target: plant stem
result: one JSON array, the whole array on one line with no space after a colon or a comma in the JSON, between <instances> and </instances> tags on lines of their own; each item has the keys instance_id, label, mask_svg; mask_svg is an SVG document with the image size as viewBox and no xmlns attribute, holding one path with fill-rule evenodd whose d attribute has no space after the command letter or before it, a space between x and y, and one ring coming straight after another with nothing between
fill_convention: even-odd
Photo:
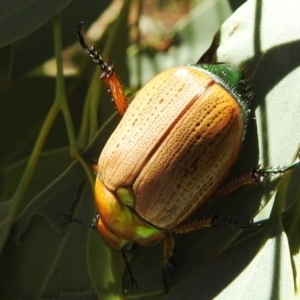
<instances>
[{"instance_id":1,"label":"plant stem","mask_svg":"<svg viewBox=\"0 0 300 300\"><path fill-rule=\"evenodd\" d=\"M55 103L57 103L62 111L64 118L68 135L70 147L70 155L80 163L84 169L93 189L94 186L94 178L90 168L85 161L78 152L78 148L73 124L70 111L66 97L65 86L63 72L62 49L62 43L61 24L59 16L56 16L53 21L54 33L54 37L55 53L57 70L56 83L56 92Z\"/></svg>"},{"instance_id":2,"label":"plant stem","mask_svg":"<svg viewBox=\"0 0 300 300\"><path fill-rule=\"evenodd\" d=\"M61 110L64 116L69 139L71 156L80 162L86 172L92 187L94 184L94 179L92 172L78 152L75 135L69 108L65 96L65 89L63 73L63 68L61 52L62 52L61 29L60 19L57 15L53 20L55 53L57 65L56 90L56 94L55 99L49 111L40 131L24 173L13 197L14 206L12 210L12 221L17 215L22 203L23 197L31 180L46 139L58 114Z\"/></svg>"}]
</instances>

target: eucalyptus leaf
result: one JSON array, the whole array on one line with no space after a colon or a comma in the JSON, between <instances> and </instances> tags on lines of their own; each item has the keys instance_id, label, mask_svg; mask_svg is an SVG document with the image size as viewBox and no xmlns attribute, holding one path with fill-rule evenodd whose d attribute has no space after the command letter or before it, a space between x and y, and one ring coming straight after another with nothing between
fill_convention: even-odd
<instances>
[{"instance_id":1,"label":"eucalyptus leaf","mask_svg":"<svg viewBox=\"0 0 300 300\"><path fill-rule=\"evenodd\" d=\"M62 219L62 215L67 214L86 223L91 223L96 214L92 190L81 164L70 161L63 119L53 127L35 170L35 175L15 216L14 188L20 179L33 143L33 139L54 95L53 79L28 78L4 87L1 93L3 131L1 135L8 145L2 149L3 164L8 163L3 174L2 200L0 204L1 242L4 246L0 260L0 299L28 298L37 299L158 299L224 299L241 298L249 299L268 298L289 299L294 296L294 288L299 288L299 262L299 166L287 174L264 179L261 184L245 187L224 198L208 202L191 220L219 215L246 227L273 195L275 203L270 205L271 214L263 217L270 219L253 224L249 229L241 229L231 224L222 224L196 232L176 236L176 269L173 275L162 273L162 243L149 247L138 247L128 254L129 265L139 288L122 294L129 277L128 270L122 278L125 266L120 252L114 252L107 247L97 232L75 223L68 224L68 218ZM114 63L116 72L122 74L122 82L137 88L160 71L180 64L195 63L200 57L230 63L240 66L244 71L252 94L251 115L239 160L229 176L229 179L258 165L275 167L291 164L299 151L300 130L299 90L298 86L300 57L298 10L300 6L296 0L289 0L284 3L278 0L247 1L222 25L208 52L204 53L211 42L213 35L231 12L227 1L208 0L200 2L191 13L174 25L173 44L163 52L141 47L137 52L129 50L130 73L126 65L126 40L128 36L127 18L129 13L126 6L116 23L108 28L100 43L110 63ZM96 72L91 80L90 70L82 68L78 77L68 79L66 92L74 121L73 130L84 132L86 138L80 146L83 156L95 162L110 135L121 118L115 114L111 118L112 110L100 91ZM32 43L26 38L17 43L20 74L30 70L49 55L41 51L41 46L48 48L53 44L49 31L46 42ZM80 11L74 15L72 10L65 9L62 16L72 15L72 24L65 17L69 39L74 41L73 27L86 6L78 4ZM101 128L91 142L91 127L97 128L96 122L91 121L90 115L98 117ZM8 78L10 65L5 65L3 78ZM22 42L31 50L22 56ZM91 91L92 101L86 95L87 85ZM88 8L98 15L94 6ZM5 240L11 224L13 229ZM26 34L33 30L25 26ZM91 70L97 68L90 62Z\"/></svg>"},{"instance_id":2,"label":"eucalyptus leaf","mask_svg":"<svg viewBox=\"0 0 300 300\"><path fill-rule=\"evenodd\" d=\"M9 1L5 1L1 0L0 27L0 47L10 44L22 38L42 25L51 18L55 14L59 13L63 8L72 2L71 0L66 0L62 1L60 0L48 2L49 1L27 1L29 0L21 1L15 0Z\"/></svg>"}]
</instances>

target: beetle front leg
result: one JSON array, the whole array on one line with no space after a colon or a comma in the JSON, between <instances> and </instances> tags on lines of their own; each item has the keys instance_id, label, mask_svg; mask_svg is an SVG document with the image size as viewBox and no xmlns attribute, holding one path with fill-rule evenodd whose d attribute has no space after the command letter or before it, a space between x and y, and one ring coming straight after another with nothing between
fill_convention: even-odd
<instances>
[{"instance_id":1,"label":"beetle front leg","mask_svg":"<svg viewBox=\"0 0 300 300\"><path fill-rule=\"evenodd\" d=\"M256 167L251 170L246 172L231 180L221 187L214 196L214 198L221 198L230 194L234 191L248 184L256 184L260 182L261 178L266 176L273 175L282 174L292 169L299 163L299 159L293 163L289 165L284 167L272 168L260 168L260 166Z\"/></svg>"},{"instance_id":2,"label":"beetle front leg","mask_svg":"<svg viewBox=\"0 0 300 300\"><path fill-rule=\"evenodd\" d=\"M108 65L103 59L98 50L94 50L94 47L89 47L86 42L84 36L84 22L81 22L77 25L75 30L79 41L82 47L93 59L93 60L103 72L100 77L104 82L120 115L123 116L128 107L127 97L125 95L123 91L122 85L118 77L113 69L113 65Z\"/></svg>"}]
</instances>

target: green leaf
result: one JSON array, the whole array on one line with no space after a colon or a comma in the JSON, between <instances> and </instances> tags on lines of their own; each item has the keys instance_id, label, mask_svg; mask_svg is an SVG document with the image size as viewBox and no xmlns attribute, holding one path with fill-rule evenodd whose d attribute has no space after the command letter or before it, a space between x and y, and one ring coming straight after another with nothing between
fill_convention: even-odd
<instances>
[{"instance_id":1,"label":"green leaf","mask_svg":"<svg viewBox=\"0 0 300 300\"><path fill-rule=\"evenodd\" d=\"M73 1L69 0L63 0L65 1L58 0L49 2L36 0L37 1L18 1L15 0L11 1L1 1L0 26L0 47L2 47L12 43L27 35L31 32L35 30L49 20L56 14L57 14L65 7Z\"/></svg>"},{"instance_id":2,"label":"green leaf","mask_svg":"<svg viewBox=\"0 0 300 300\"><path fill-rule=\"evenodd\" d=\"M11 59L12 55L12 47L10 46L5 46L7 47L0 48L0 90L5 88L9 85L9 81L11 74L12 63Z\"/></svg>"},{"instance_id":3,"label":"green leaf","mask_svg":"<svg viewBox=\"0 0 300 300\"><path fill-rule=\"evenodd\" d=\"M229 248L213 261L208 263L181 282L175 288L171 290L166 299L196 299L197 295L201 295L205 299L230 299L233 297L237 297L241 299L283 299L287 298L292 299L293 292L293 276L292 269L289 258L289 251L288 242L285 234L283 233L274 236L273 229L267 228L252 234L234 246Z\"/></svg>"},{"instance_id":4,"label":"green leaf","mask_svg":"<svg viewBox=\"0 0 300 300\"><path fill-rule=\"evenodd\" d=\"M67 226L62 224L61 215L70 211L82 176L78 171L78 166L70 169L32 202L15 224L11 237L8 241L1 257L1 267L0 272L3 279L1 284L7 288L1 288L0 294L2 299L11 299L22 298L26 294L29 298L42 299L47 299L59 296L65 299L96 299L89 277L85 259L88 229L73 223L67 231ZM93 204L81 202L77 209L79 214L93 214ZM82 192L82 196L88 199L92 197L90 187L86 186Z\"/></svg>"},{"instance_id":5,"label":"green leaf","mask_svg":"<svg viewBox=\"0 0 300 300\"><path fill-rule=\"evenodd\" d=\"M29 155L32 150L32 145L34 142L40 126L50 106L54 96L54 80L49 78L27 78L13 85L11 84L4 90L0 92L1 101L0 104L0 123L2 128L10 128L10 130L1 130L0 134L1 140L6 141L6 147L2 147L0 151L1 155L1 160L11 163L16 161ZM30 107L34 107L36 109L30 109ZM28 90L32 91L29 94Z\"/></svg>"},{"instance_id":6,"label":"green leaf","mask_svg":"<svg viewBox=\"0 0 300 300\"><path fill-rule=\"evenodd\" d=\"M113 251L109 249L100 236L98 232L95 231L90 233L89 237L88 246L88 257L87 255L89 269L93 283L94 288L101 299L123 299L123 294L124 290L123 285L122 275L124 272L124 262L120 252Z\"/></svg>"},{"instance_id":7,"label":"green leaf","mask_svg":"<svg viewBox=\"0 0 300 300\"><path fill-rule=\"evenodd\" d=\"M41 121L50 105L54 92L51 80L31 78L12 86L1 93L3 123L1 135L8 145L1 149L6 162L15 163L4 169L3 200L0 204L1 238L9 230L8 224L13 224L11 233L4 247L0 261L0 275L2 279L0 294L0 299L32 298L37 299L160 299L166 296L162 268L162 243L151 247L136 247L129 258L130 267L140 289L123 294L124 286L128 281L128 274L122 279L124 264L120 253L109 250L98 233L77 224L62 224L61 215L66 213L87 223L96 215L92 191L81 166L77 162L71 163L66 147L67 141L63 119L53 128L27 191L15 219L11 215L15 205L11 197L23 172L26 160L15 162L30 153L30 148ZM234 298L293 298L295 287L299 289L299 236L299 165L294 171L281 177L265 178L264 182L255 186L246 187L223 199L207 203L191 221L204 216L211 217L215 213L242 224L248 224L277 189L275 204L269 220L253 225L250 229L242 230L228 223L189 234L176 236L176 269L173 276L167 274L166 280L169 293L165 299ZM300 8L296 0L289 0L287 4L270 0L254 1L249 0L223 24L209 53L214 54L218 45L215 60L219 62L230 62L243 67L248 77L250 88L253 92L252 113L240 158L232 173L230 178L259 164L276 166L292 163L299 149L299 110L296 105L299 100L298 78L300 45L298 35L300 24L296 15ZM176 24L171 47L163 52L146 47L138 49L129 59L131 86L137 87L164 69L181 64L195 63L208 46L214 33L231 12L226 2L207 0L197 6L187 17ZM124 72L121 79L126 86L129 81L125 58L126 50L127 25L124 14L115 27L109 27L101 41L101 49L106 48L105 58L115 65L116 72ZM94 94L94 104L100 102L100 114L91 103L87 104L90 113L98 115L99 123L103 126L84 153L95 161L119 120L118 116L109 117L112 111L97 87L98 82L94 78L97 90ZM89 61L89 68L82 69L78 78L68 78L66 91L77 133L80 125L86 91L91 79L91 71L97 67ZM34 58L42 54L38 45L49 48L46 43L53 44L49 34L45 43L38 40L28 44ZM72 21L64 27L74 40L73 27L77 23ZM86 141L81 144L86 147L90 126L96 126L87 119ZM29 59L22 57L24 64L31 63ZM20 69L26 69L22 63ZM282 213L283 204L286 210Z\"/></svg>"},{"instance_id":8,"label":"green leaf","mask_svg":"<svg viewBox=\"0 0 300 300\"><path fill-rule=\"evenodd\" d=\"M77 23L84 19L89 24L99 17L100 13L105 10L110 3L110 0L90 0L88 5L79 1L63 0L65 1L15 1L8 1L2 0L1 4L0 21L1 25L0 30L0 47L10 45L13 49L10 59L10 79L14 80L23 76L34 68L38 66L46 60L53 56L53 43L52 24L51 19L56 15L61 13L63 26L63 35L64 45L70 45L76 41L76 37L73 31Z\"/></svg>"}]
</instances>

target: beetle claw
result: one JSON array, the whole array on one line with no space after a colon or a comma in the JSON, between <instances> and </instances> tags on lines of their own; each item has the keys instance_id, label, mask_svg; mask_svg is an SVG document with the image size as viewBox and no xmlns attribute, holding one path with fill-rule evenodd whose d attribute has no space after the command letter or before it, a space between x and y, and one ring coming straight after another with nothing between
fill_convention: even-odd
<instances>
[{"instance_id":1,"label":"beetle claw","mask_svg":"<svg viewBox=\"0 0 300 300\"><path fill-rule=\"evenodd\" d=\"M171 275L174 275L176 268L177 267L174 255L172 256L168 259L168 260L164 262L164 266L163 268L165 272Z\"/></svg>"},{"instance_id":2,"label":"beetle claw","mask_svg":"<svg viewBox=\"0 0 300 300\"><path fill-rule=\"evenodd\" d=\"M124 291L125 295L129 290L132 291L133 291L135 287L138 291L138 286L137 282L133 276L130 276L129 280L127 282L126 287Z\"/></svg>"},{"instance_id":3,"label":"beetle claw","mask_svg":"<svg viewBox=\"0 0 300 300\"><path fill-rule=\"evenodd\" d=\"M163 271L163 275L162 273L163 278L163 282L165 290L165 294L168 294L168 284L167 279L169 275L173 276L175 274L176 266L177 268L174 255L172 255L168 260L164 262Z\"/></svg>"},{"instance_id":4,"label":"beetle claw","mask_svg":"<svg viewBox=\"0 0 300 300\"><path fill-rule=\"evenodd\" d=\"M259 176L264 177L269 175L273 175L282 174L292 169L298 164L299 164L299 159L296 160L296 161L288 165L286 165L282 167L278 166L277 168L268 167L264 168L259 168L260 166L258 167L256 171L258 177Z\"/></svg>"},{"instance_id":5,"label":"beetle claw","mask_svg":"<svg viewBox=\"0 0 300 300\"><path fill-rule=\"evenodd\" d=\"M122 254L126 267L127 271L129 275L129 278L126 284L126 289L125 287L124 293L126 293L130 290L133 291L135 287L138 291L138 286L137 282L134 277L133 274L133 273L129 265L125 251L127 251L126 250L122 248Z\"/></svg>"}]
</instances>

